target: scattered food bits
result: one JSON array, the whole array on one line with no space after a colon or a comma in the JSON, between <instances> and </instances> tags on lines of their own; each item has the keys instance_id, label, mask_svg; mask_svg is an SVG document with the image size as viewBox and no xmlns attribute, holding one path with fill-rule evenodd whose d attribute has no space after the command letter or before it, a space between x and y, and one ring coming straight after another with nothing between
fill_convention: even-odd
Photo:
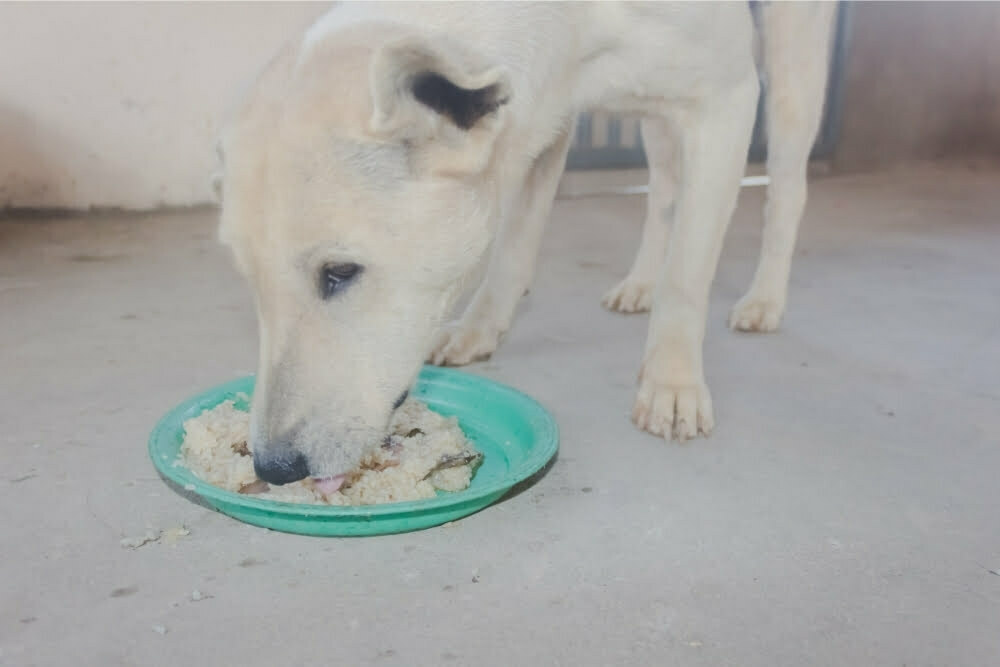
<instances>
[{"instance_id":1,"label":"scattered food bits","mask_svg":"<svg viewBox=\"0 0 1000 667\"><path fill-rule=\"evenodd\" d=\"M144 535L136 537L124 538L120 540L120 547L135 550L149 543L158 541L160 538L162 533L158 530L148 529Z\"/></svg>"},{"instance_id":2,"label":"scattered food bits","mask_svg":"<svg viewBox=\"0 0 1000 667\"><path fill-rule=\"evenodd\" d=\"M174 544L182 537L190 536L190 530L182 525L169 528L163 532L163 542L167 544Z\"/></svg>"},{"instance_id":3,"label":"scattered food bits","mask_svg":"<svg viewBox=\"0 0 1000 667\"><path fill-rule=\"evenodd\" d=\"M246 439L239 442L232 444L231 447L233 451L241 456L248 457L252 455L248 447Z\"/></svg>"},{"instance_id":4,"label":"scattered food bits","mask_svg":"<svg viewBox=\"0 0 1000 667\"><path fill-rule=\"evenodd\" d=\"M149 528L144 535L136 537L127 537L120 540L120 547L135 550L147 544L161 541L167 544L174 544L181 537L189 535L190 531L183 526L176 526L162 531Z\"/></svg>"}]
</instances>

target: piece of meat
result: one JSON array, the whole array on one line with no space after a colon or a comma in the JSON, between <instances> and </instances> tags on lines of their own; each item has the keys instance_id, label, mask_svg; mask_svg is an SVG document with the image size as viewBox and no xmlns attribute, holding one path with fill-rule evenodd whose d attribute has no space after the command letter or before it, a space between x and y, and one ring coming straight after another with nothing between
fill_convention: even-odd
<instances>
[{"instance_id":1,"label":"piece of meat","mask_svg":"<svg viewBox=\"0 0 1000 667\"><path fill-rule=\"evenodd\" d=\"M264 481L259 479L252 482L241 485L237 493L244 494L257 494L267 492L269 489L269 485Z\"/></svg>"},{"instance_id":2,"label":"piece of meat","mask_svg":"<svg viewBox=\"0 0 1000 667\"><path fill-rule=\"evenodd\" d=\"M399 461L395 459L390 459L383 461L378 461L371 459L366 459L360 466L362 470L369 470L379 472L392 467L396 467L400 465Z\"/></svg>"},{"instance_id":3,"label":"piece of meat","mask_svg":"<svg viewBox=\"0 0 1000 667\"><path fill-rule=\"evenodd\" d=\"M459 454L443 456L433 468L425 475L424 479L430 478L433 474L441 470L466 465L470 465L474 468L483 457L483 453L471 451L466 451Z\"/></svg>"}]
</instances>

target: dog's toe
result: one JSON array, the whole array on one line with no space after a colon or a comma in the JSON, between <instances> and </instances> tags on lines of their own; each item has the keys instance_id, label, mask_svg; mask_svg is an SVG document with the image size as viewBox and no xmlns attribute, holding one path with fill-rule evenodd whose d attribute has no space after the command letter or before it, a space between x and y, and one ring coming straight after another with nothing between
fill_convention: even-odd
<instances>
[{"instance_id":1,"label":"dog's toe","mask_svg":"<svg viewBox=\"0 0 1000 667\"><path fill-rule=\"evenodd\" d=\"M640 386L632 412L632 419L639 428L667 439L675 439L682 442L700 435L709 435L714 427L712 404L708 388L703 384L683 385L659 384L646 379L640 381Z\"/></svg>"},{"instance_id":2,"label":"dog's toe","mask_svg":"<svg viewBox=\"0 0 1000 667\"><path fill-rule=\"evenodd\" d=\"M778 329L784 309L783 305L778 299L759 298L748 293L732 309L729 320L729 326L734 330L746 332L772 332Z\"/></svg>"},{"instance_id":3,"label":"dog's toe","mask_svg":"<svg viewBox=\"0 0 1000 667\"><path fill-rule=\"evenodd\" d=\"M643 281L629 276L606 293L602 300L602 305L609 310L624 313L635 313L648 311L651 306L653 287L652 281Z\"/></svg>"},{"instance_id":4,"label":"dog's toe","mask_svg":"<svg viewBox=\"0 0 1000 667\"><path fill-rule=\"evenodd\" d=\"M456 326L445 329L441 334L430 357L430 363L441 366L459 366L489 358L496 349L499 341L499 334L485 329Z\"/></svg>"}]
</instances>

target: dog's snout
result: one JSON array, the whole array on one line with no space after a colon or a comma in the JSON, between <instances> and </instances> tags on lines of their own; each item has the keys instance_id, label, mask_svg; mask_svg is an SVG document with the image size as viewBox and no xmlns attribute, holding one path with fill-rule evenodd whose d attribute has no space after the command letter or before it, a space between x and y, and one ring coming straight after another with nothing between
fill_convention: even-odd
<instances>
[{"instance_id":1,"label":"dog's snout","mask_svg":"<svg viewBox=\"0 0 1000 667\"><path fill-rule=\"evenodd\" d=\"M309 475L309 468L307 459L303 454L286 449L283 454L272 456L254 456L254 469L257 476L262 480L270 484L281 485L297 481L303 479Z\"/></svg>"}]
</instances>

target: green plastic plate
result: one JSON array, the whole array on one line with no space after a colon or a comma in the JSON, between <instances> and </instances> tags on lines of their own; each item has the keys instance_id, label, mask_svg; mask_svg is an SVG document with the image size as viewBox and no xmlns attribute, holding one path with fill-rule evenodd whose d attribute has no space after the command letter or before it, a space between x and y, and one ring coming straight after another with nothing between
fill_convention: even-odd
<instances>
[{"instance_id":1,"label":"green plastic plate","mask_svg":"<svg viewBox=\"0 0 1000 667\"><path fill-rule=\"evenodd\" d=\"M234 399L238 408L247 409L247 404L239 395L253 393L254 377L249 376L220 385L185 401L163 417L152 431L149 442L149 454L158 471L181 488L196 494L217 510L247 523L279 531L316 536L365 536L413 531L439 525L473 513L495 502L515 485L536 473L554 456L558 447L558 428L552 416L532 398L511 388L484 378L450 369L424 367L411 394L445 417L455 415L466 435L485 456L468 489L452 493L442 492L434 499L369 506L349 507L295 504L262 499L223 490L200 480L183 466L175 465L184 434L183 422L227 400Z\"/></svg>"}]
</instances>

